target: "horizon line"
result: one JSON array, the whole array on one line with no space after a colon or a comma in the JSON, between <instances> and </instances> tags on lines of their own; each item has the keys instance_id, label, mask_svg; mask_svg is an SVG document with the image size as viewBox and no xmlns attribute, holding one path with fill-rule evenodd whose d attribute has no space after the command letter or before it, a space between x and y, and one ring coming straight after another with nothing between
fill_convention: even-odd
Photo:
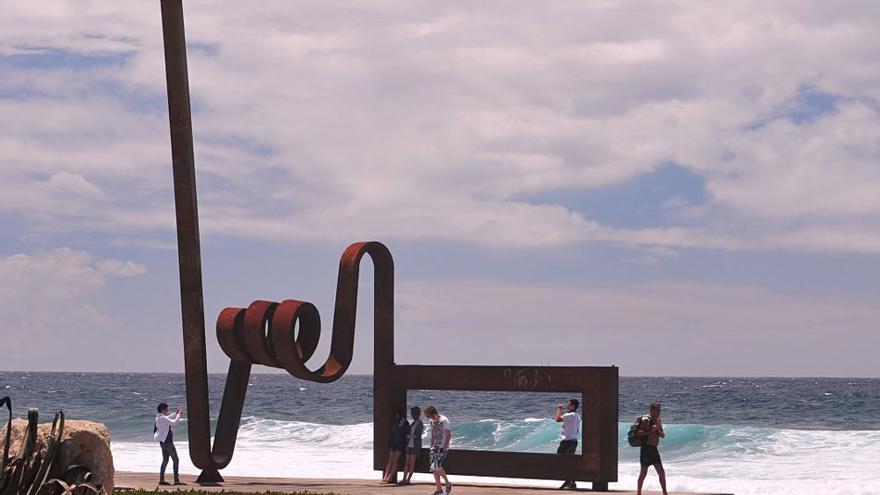
<instances>
[{"instance_id":1,"label":"horizon line","mask_svg":"<svg viewBox=\"0 0 880 495\"><path fill-rule=\"evenodd\" d=\"M799 378L806 379L811 378L834 379L880 379L880 376L854 376L832 375L626 375L620 374L620 378L713 378L722 379L726 378L749 379L790 379ZM136 375L184 375L185 371L62 371L40 370L0 370L0 373L26 373L65 374L112 374L117 375L121 374ZM374 377L372 373L349 373L339 378L352 377ZM283 376L287 373L279 372L252 372L251 375L271 376L276 375ZM209 372L208 375L226 375L226 372ZM291 376L294 380L307 381L299 379Z\"/></svg>"}]
</instances>

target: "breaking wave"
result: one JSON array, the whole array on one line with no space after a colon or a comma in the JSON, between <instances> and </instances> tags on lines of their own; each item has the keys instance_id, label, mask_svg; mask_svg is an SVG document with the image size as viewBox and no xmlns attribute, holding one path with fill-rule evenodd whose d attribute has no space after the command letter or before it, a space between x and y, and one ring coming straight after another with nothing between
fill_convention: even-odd
<instances>
[{"instance_id":1,"label":"breaking wave","mask_svg":"<svg viewBox=\"0 0 880 495\"><path fill-rule=\"evenodd\" d=\"M660 446L671 490L732 492L738 495L761 494L880 494L880 475L865 468L857 459L880 459L880 430L803 430L721 425L671 424L666 426L667 436ZM334 425L245 417L242 423L234 459L224 472L233 475L334 478L372 478L377 476L372 469L372 423ZM555 452L560 427L552 420L541 418L525 418L516 422L491 419L454 424L453 448L537 452ZM158 446L147 442L117 442L112 445L117 469L129 471L156 471L160 459ZM624 438L628 424L619 423L619 488L633 487L638 473L638 449L629 447ZM197 473L189 460L184 437L178 440L182 472ZM653 474L648 480L646 489L660 488ZM519 480L513 482L543 485L552 483Z\"/></svg>"}]
</instances>

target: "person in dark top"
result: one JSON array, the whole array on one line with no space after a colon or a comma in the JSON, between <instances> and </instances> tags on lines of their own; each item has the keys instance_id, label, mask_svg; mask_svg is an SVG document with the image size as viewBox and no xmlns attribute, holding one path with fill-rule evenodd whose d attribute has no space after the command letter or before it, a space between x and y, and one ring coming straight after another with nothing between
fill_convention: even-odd
<instances>
[{"instance_id":1,"label":"person in dark top","mask_svg":"<svg viewBox=\"0 0 880 495\"><path fill-rule=\"evenodd\" d=\"M410 433L407 438L408 438L405 463L404 476L399 484L410 484L414 469L415 463L420 453L422 446L422 438L424 431L424 425L421 419L421 409L418 407L412 407L410 411L413 421L410 427Z\"/></svg>"},{"instance_id":2,"label":"person in dark top","mask_svg":"<svg viewBox=\"0 0 880 495\"><path fill-rule=\"evenodd\" d=\"M393 478L396 478L399 462L402 454L405 452L407 444L407 438L410 433L410 425L407 421L404 409L399 409L395 411L396 421L395 425L392 427L390 451L388 462L386 466L383 479L381 483L386 484L391 483Z\"/></svg>"},{"instance_id":3,"label":"person in dark top","mask_svg":"<svg viewBox=\"0 0 880 495\"><path fill-rule=\"evenodd\" d=\"M637 435L646 438L640 449L640 460L641 468L637 484L637 494L641 495L643 484L650 466L654 466L659 478L663 494L667 495L665 472L658 450L660 439L666 437L660 417L661 413L661 403L655 402L650 405L650 416L651 420L639 428Z\"/></svg>"}]
</instances>

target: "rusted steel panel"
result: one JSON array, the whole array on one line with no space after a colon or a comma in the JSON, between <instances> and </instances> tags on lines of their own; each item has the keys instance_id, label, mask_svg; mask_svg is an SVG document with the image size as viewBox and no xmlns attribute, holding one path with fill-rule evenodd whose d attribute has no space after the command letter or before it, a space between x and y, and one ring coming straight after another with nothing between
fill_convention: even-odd
<instances>
[{"instance_id":1,"label":"rusted steel panel","mask_svg":"<svg viewBox=\"0 0 880 495\"><path fill-rule=\"evenodd\" d=\"M599 474L598 479L606 482L616 482L618 478L618 449L619 443L617 425L619 414L619 371L616 367L613 373L603 374L599 382L599 397L604 398L596 404L598 413L597 422L602 425L595 438L600 445L598 452ZM584 442L588 442L585 436ZM607 490L607 484L604 489Z\"/></svg>"},{"instance_id":2,"label":"rusted steel panel","mask_svg":"<svg viewBox=\"0 0 880 495\"><path fill-rule=\"evenodd\" d=\"M544 392L560 392L579 393L582 397L581 406L582 421L580 446L582 453L576 456L561 456L553 454L451 450L447 462L447 472L455 474L543 479L568 479L593 482L594 490L607 490L609 482L617 481L617 453L618 367L448 366L395 365L392 370L395 385L408 389ZM416 464L416 471L428 472L426 450L425 457Z\"/></svg>"},{"instance_id":3,"label":"rusted steel panel","mask_svg":"<svg viewBox=\"0 0 880 495\"><path fill-rule=\"evenodd\" d=\"M612 367L545 367L523 366L441 366L397 365L394 369L395 382L409 389L505 391L577 392L592 384L597 384L601 377L612 372Z\"/></svg>"},{"instance_id":4,"label":"rusted steel panel","mask_svg":"<svg viewBox=\"0 0 880 495\"><path fill-rule=\"evenodd\" d=\"M581 455L569 455L563 456L555 454L493 451L479 451L450 449L446 461L447 473L461 475L538 479L571 479L579 481L593 481L600 476L598 471L584 464ZM416 465L416 472L428 472L428 450L423 448Z\"/></svg>"}]
</instances>

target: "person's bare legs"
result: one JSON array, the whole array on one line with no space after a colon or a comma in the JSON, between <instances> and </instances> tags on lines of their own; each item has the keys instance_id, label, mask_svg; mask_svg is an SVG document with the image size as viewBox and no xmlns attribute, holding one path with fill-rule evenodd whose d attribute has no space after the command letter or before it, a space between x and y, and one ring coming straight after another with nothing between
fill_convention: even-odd
<instances>
[{"instance_id":1,"label":"person's bare legs","mask_svg":"<svg viewBox=\"0 0 880 495\"><path fill-rule=\"evenodd\" d=\"M438 491L440 489L439 478L441 476L447 488L450 484L445 468L438 470L438 472L439 476L437 482L437 487Z\"/></svg>"},{"instance_id":2,"label":"person's bare legs","mask_svg":"<svg viewBox=\"0 0 880 495\"><path fill-rule=\"evenodd\" d=\"M435 492L442 492L440 478L441 480L440 470L434 470L433 473L435 481ZM445 472L444 470L444 474L445 476Z\"/></svg>"},{"instance_id":3,"label":"person's bare legs","mask_svg":"<svg viewBox=\"0 0 880 495\"><path fill-rule=\"evenodd\" d=\"M412 454L407 454L405 461L405 466L403 480L408 482L410 481L414 471L415 458L416 456Z\"/></svg>"},{"instance_id":4,"label":"person's bare legs","mask_svg":"<svg viewBox=\"0 0 880 495\"><path fill-rule=\"evenodd\" d=\"M384 470L383 473L382 483L386 483L389 481L387 481L391 467L391 460L393 453L389 453L389 457Z\"/></svg>"},{"instance_id":5,"label":"person's bare legs","mask_svg":"<svg viewBox=\"0 0 880 495\"><path fill-rule=\"evenodd\" d=\"M388 463L386 466L385 473L382 482L385 483L390 483L393 476L397 471L397 467L399 460L400 456L400 452L394 451L390 454Z\"/></svg>"},{"instance_id":6,"label":"person's bare legs","mask_svg":"<svg viewBox=\"0 0 880 495\"><path fill-rule=\"evenodd\" d=\"M668 495L667 492L666 484L665 471L662 464L655 464L655 469L658 475L662 490L664 495Z\"/></svg>"},{"instance_id":7,"label":"person's bare legs","mask_svg":"<svg viewBox=\"0 0 880 495\"><path fill-rule=\"evenodd\" d=\"M397 476L398 468L401 452L393 452L392 457L391 470L388 479L389 483Z\"/></svg>"},{"instance_id":8,"label":"person's bare legs","mask_svg":"<svg viewBox=\"0 0 880 495\"><path fill-rule=\"evenodd\" d=\"M637 495L641 495L642 491L643 484L647 474L648 470L648 466L641 466L640 474L639 475L637 485Z\"/></svg>"}]
</instances>

